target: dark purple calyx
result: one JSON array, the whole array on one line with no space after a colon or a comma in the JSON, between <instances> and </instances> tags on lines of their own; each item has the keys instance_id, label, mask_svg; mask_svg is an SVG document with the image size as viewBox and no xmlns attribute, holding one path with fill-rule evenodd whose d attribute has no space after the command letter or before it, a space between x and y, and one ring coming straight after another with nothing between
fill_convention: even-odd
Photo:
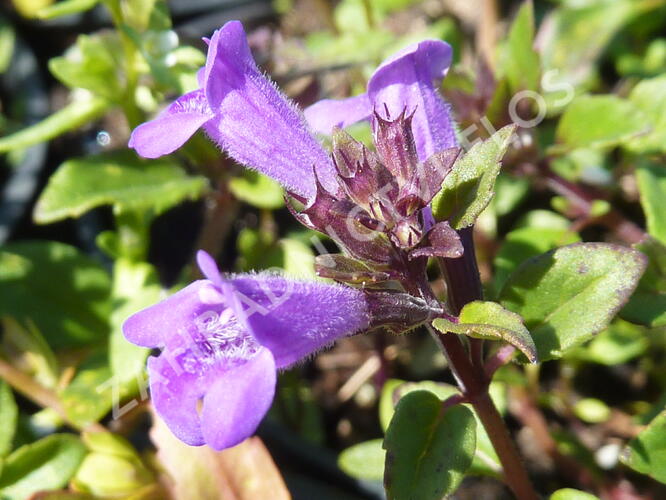
<instances>
[{"instance_id":1,"label":"dark purple calyx","mask_svg":"<svg viewBox=\"0 0 666 500\"><path fill-rule=\"evenodd\" d=\"M329 256L316 264L319 275L350 283L375 283L399 278L407 260L431 256L459 256L462 249L456 232L447 225L436 224L431 228L424 221L423 210L437 193L459 154L460 148L451 148L432 155L423 162L419 161L412 131L412 116L403 112L395 119L384 118L375 112L373 123L376 153L342 130L336 129L333 134L332 158L338 175L339 191L333 193L325 189L316 176L316 195L305 208L298 212L292 209L296 217L307 227L327 234L343 248L347 255L342 259L333 259Z\"/></svg>"}]
</instances>

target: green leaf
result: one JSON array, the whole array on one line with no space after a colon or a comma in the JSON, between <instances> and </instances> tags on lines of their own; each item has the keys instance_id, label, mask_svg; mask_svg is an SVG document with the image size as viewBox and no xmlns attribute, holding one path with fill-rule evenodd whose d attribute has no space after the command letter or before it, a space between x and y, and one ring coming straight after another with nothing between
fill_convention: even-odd
<instances>
[{"instance_id":1,"label":"green leaf","mask_svg":"<svg viewBox=\"0 0 666 500\"><path fill-rule=\"evenodd\" d=\"M379 414L381 427L385 432L388 427L395 411L395 407L400 399L411 392L424 390L429 391L442 400L460 394L458 388L449 384L426 380L419 382L406 382L396 379L388 379L382 389L379 405ZM471 405L465 404L473 412L477 422L476 451L469 473L499 477L502 468L493 446L486 431ZM491 397L498 410L503 415L506 411L507 404L506 397L506 385L500 382L491 382L489 390Z\"/></svg>"},{"instance_id":2,"label":"green leaf","mask_svg":"<svg viewBox=\"0 0 666 500\"><path fill-rule=\"evenodd\" d=\"M89 356L78 368L75 376L66 388L60 392L59 396L68 420L81 428L98 421L108 413L114 404L114 395L118 404L120 393L112 394L119 389L116 381L112 379L111 371L108 362L106 351L98 351Z\"/></svg>"},{"instance_id":3,"label":"green leaf","mask_svg":"<svg viewBox=\"0 0 666 500\"><path fill-rule=\"evenodd\" d=\"M523 261L546 252L554 248L579 241L578 235L572 232L568 228L536 227L522 227L509 232L496 255L494 260L495 272L493 279L494 296L498 294L508 277Z\"/></svg>"},{"instance_id":4,"label":"green leaf","mask_svg":"<svg viewBox=\"0 0 666 500\"><path fill-rule=\"evenodd\" d=\"M381 427L384 432L387 430L394 413L396 405L401 395L396 393L396 389L406 383L405 381L397 379L388 379L384 384L381 391L379 403L379 418Z\"/></svg>"},{"instance_id":5,"label":"green leaf","mask_svg":"<svg viewBox=\"0 0 666 500\"><path fill-rule=\"evenodd\" d=\"M25 326L8 315L0 319L4 335L1 344L1 353L8 358L15 360L15 364L20 366L25 371L31 374L34 380L45 387L52 388L57 385L59 374L58 364L54 353L40 332L30 320Z\"/></svg>"},{"instance_id":6,"label":"green leaf","mask_svg":"<svg viewBox=\"0 0 666 500\"><path fill-rule=\"evenodd\" d=\"M151 473L143 467L139 467L133 462L122 457L100 453L92 452L85 457L77 472L76 476L72 482L78 490L92 494L97 498L124 498L138 491L143 487L152 483Z\"/></svg>"},{"instance_id":7,"label":"green leaf","mask_svg":"<svg viewBox=\"0 0 666 500\"><path fill-rule=\"evenodd\" d=\"M442 401L429 391L414 391L403 397L398 404L384 441L384 447L387 452L384 481L389 500L412 500L416 491L420 500L438 500L454 492L459 485L472 462L476 444L476 424L472 412L466 407L458 405L446 409L442 409Z\"/></svg>"},{"instance_id":8,"label":"green leaf","mask_svg":"<svg viewBox=\"0 0 666 500\"><path fill-rule=\"evenodd\" d=\"M464 306L459 316L459 322L455 323L443 318L439 318L433 321L433 326L443 333L451 332L477 338L493 340L503 340L519 349L533 363L537 362L536 348L528 330L524 326L522 319L519 315L505 309L495 302L473 301Z\"/></svg>"},{"instance_id":9,"label":"green leaf","mask_svg":"<svg viewBox=\"0 0 666 500\"><path fill-rule=\"evenodd\" d=\"M497 215L502 216L509 214L523 201L530 191L530 183L528 179L521 177L516 177L506 174L500 173L496 179L495 190L495 195L491 203Z\"/></svg>"},{"instance_id":10,"label":"green leaf","mask_svg":"<svg viewBox=\"0 0 666 500\"><path fill-rule=\"evenodd\" d=\"M636 177L640 194L640 198L641 204L646 216L648 233L666 245L666 215L666 167L659 165L644 162L636 167Z\"/></svg>"},{"instance_id":11,"label":"green leaf","mask_svg":"<svg viewBox=\"0 0 666 500\"><path fill-rule=\"evenodd\" d=\"M115 307L110 317L111 333L109 340L109 362L111 386L105 385L105 405L108 409L108 402L120 402L116 400L134 397L143 390L145 383L145 366L150 350L130 343L124 336L122 330L122 325L129 316L160 301L164 297L164 293L157 277L155 269L147 263L137 263L122 258L116 260L114 267L114 285L113 294ZM135 404L129 401L126 408L128 409Z\"/></svg>"},{"instance_id":12,"label":"green leaf","mask_svg":"<svg viewBox=\"0 0 666 500\"><path fill-rule=\"evenodd\" d=\"M644 328L635 325L618 319L614 321L608 328L597 335L590 343L575 350L571 353L571 357L608 366L616 366L627 362L643 354L649 348L649 342Z\"/></svg>"},{"instance_id":13,"label":"green leaf","mask_svg":"<svg viewBox=\"0 0 666 500\"><path fill-rule=\"evenodd\" d=\"M66 485L82 461L86 452L85 447L76 436L69 434L53 434L29 445L25 445L15 451L7 458L0 480L0 495L3 499L12 500L24 500L37 491L47 490L60 488Z\"/></svg>"},{"instance_id":14,"label":"green leaf","mask_svg":"<svg viewBox=\"0 0 666 500\"><path fill-rule=\"evenodd\" d=\"M644 136L635 138L627 144L628 149L637 153L666 152L666 74L655 78L643 80L636 85L629 96L629 100L646 115L649 122L652 127L652 131Z\"/></svg>"},{"instance_id":15,"label":"green leaf","mask_svg":"<svg viewBox=\"0 0 666 500\"><path fill-rule=\"evenodd\" d=\"M156 215L187 199L196 199L206 190L207 182L205 178L198 176L188 176L178 164L168 158L149 161L141 160L129 151L124 151L90 157L71 159L62 164L50 178L34 209L34 220L39 223L49 223L69 217L77 217L97 206L111 204L117 211L134 210L142 211L150 209Z\"/></svg>"},{"instance_id":16,"label":"green leaf","mask_svg":"<svg viewBox=\"0 0 666 500\"><path fill-rule=\"evenodd\" d=\"M14 54L14 52L16 37L15 31L11 23L7 22L4 17L0 17L0 74L4 73L8 68Z\"/></svg>"},{"instance_id":17,"label":"green leaf","mask_svg":"<svg viewBox=\"0 0 666 500\"><path fill-rule=\"evenodd\" d=\"M342 0L335 8L333 12L334 21L337 28L340 32L365 33L371 31L371 26L373 14L372 5L361 0Z\"/></svg>"},{"instance_id":18,"label":"green leaf","mask_svg":"<svg viewBox=\"0 0 666 500\"><path fill-rule=\"evenodd\" d=\"M40 19L51 19L63 16L70 15L86 11L92 9L101 0L62 0L43 8L37 11L36 17Z\"/></svg>"},{"instance_id":19,"label":"green leaf","mask_svg":"<svg viewBox=\"0 0 666 500\"><path fill-rule=\"evenodd\" d=\"M65 56L49 59L49 68L52 74L65 85L71 88L84 88L106 99L119 100L124 92L118 72L122 64L117 55L122 53L122 46L117 35L113 33L104 33L93 35L79 35L75 45L67 51Z\"/></svg>"},{"instance_id":20,"label":"green leaf","mask_svg":"<svg viewBox=\"0 0 666 500\"><path fill-rule=\"evenodd\" d=\"M384 472L384 465L386 453L382 447L383 439L375 439L369 441L363 442L346 449L338 456L338 464L341 470L351 476L359 479L374 480L382 480Z\"/></svg>"},{"instance_id":21,"label":"green leaf","mask_svg":"<svg viewBox=\"0 0 666 500\"><path fill-rule=\"evenodd\" d=\"M581 181L600 186L606 186L610 187L614 181L612 171L614 164L610 163L607 153L600 149L583 148L573 150L566 154L552 159L551 164L552 170L557 174L572 182L577 182Z\"/></svg>"},{"instance_id":22,"label":"green leaf","mask_svg":"<svg viewBox=\"0 0 666 500\"><path fill-rule=\"evenodd\" d=\"M549 152L553 154L566 152L578 148L610 148L632 139L638 135L649 131L649 124L646 116L631 102L612 95L585 95L578 97L567 107L558 124L556 132L556 139L559 144L553 146Z\"/></svg>"},{"instance_id":23,"label":"green leaf","mask_svg":"<svg viewBox=\"0 0 666 500\"><path fill-rule=\"evenodd\" d=\"M83 439L90 452L84 459L77 471L73 483L78 491L82 491L93 494L98 497L117 497L130 495L153 481L153 477L149 470L145 467L136 451L129 442L120 436L107 432L83 433Z\"/></svg>"},{"instance_id":24,"label":"green leaf","mask_svg":"<svg viewBox=\"0 0 666 500\"><path fill-rule=\"evenodd\" d=\"M652 238L649 238L633 247L645 254L649 261L648 266L638 285L637 289L621 312L621 316L629 321L651 327L658 327L666 325L666 245Z\"/></svg>"},{"instance_id":25,"label":"green leaf","mask_svg":"<svg viewBox=\"0 0 666 500\"><path fill-rule=\"evenodd\" d=\"M129 25L135 29L142 31L148 27L150 19L158 0L130 0L125 3L123 12L125 20Z\"/></svg>"},{"instance_id":26,"label":"green leaf","mask_svg":"<svg viewBox=\"0 0 666 500\"><path fill-rule=\"evenodd\" d=\"M294 237L273 241L273 235L263 231L248 228L244 228L240 233L237 240L237 246L240 256L238 264L243 271L262 269L281 268L286 274L299 277L315 278L314 265L314 254L310 246Z\"/></svg>"},{"instance_id":27,"label":"green leaf","mask_svg":"<svg viewBox=\"0 0 666 500\"><path fill-rule=\"evenodd\" d=\"M508 278L500 294L501 303L508 309L522 315L536 345L539 360L543 361L560 357L567 350L587 340L606 327L618 310L624 305L635 288L646 267L646 259L641 253L635 250L615 245L598 243L578 243L555 250L526 261Z\"/></svg>"},{"instance_id":28,"label":"green leaf","mask_svg":"<svg viewBox=\"0 0 666 500\"><path fill-rule=\"evenodd\" d=\"M302 278L317 278L314 269L314 262L315 256L311 247L298 240L290 238L279 239L277 243L283 257L283 262L281 266L286 274Z\"/></svg>"},{"instance_id":29,"label":"green leaf","mask_svg":"<svg viewBox=\"0 0 666 500\"><path fill-rule=\"evenodd\" d=\"M114 266L114 287L113 294L116 304L110 318L112 332L109 341L109 358L111 371L117 383L123 385L130 385L137 382L143 375L145 368L145 362L150 350L130 343L124 336L122 332L122 325L129 316L160 301L164 295L154 268L150 264L132 262L125 259L117 259Z\"/></svg>"},{"instance_id":30,"label":"green leaf","mask_svg":"<svg viewBox=\"0 0 666 500\"><path fill-rule=\"evenodd\" d=\"M476 144L465 154L457 159L451 171L444 180L441 191L434 198L432 204L434 217L438 220L448 220L454 229L460 229L472 225L476 219L490 202L493 196L495 180L500 170L501 160L509 145L510 139L515 129L515 125L508 125L497 132L490 138Z\"/></svg>"},{"instance_id":31,"label":"green leaf","mask_svg":"<svg viewBox=\"0 0 666 500\"><path fill-rule=\"evenodd\" d=\"M538 91L540 76L540 59L533 47L534 41L534 10L532 1L528 0L523 3L512 24L505 44L501 53L501 64L499 65L507 79L512 93L524 90Z\"/></svg>"},{"instance_id":32,"label":"green leaf","mask_svg":"<svg viewBox=\"0 0 666 500\"><path fill-rule=\"evenodd\" d=\"M11 387L4 381L0 379L0 421L2 424L0 427L0 461L4 457L11 451L14 437L16 430L18 415L18 408L15 401ZM0 472L2 468L0 463Z\"/></svg>"},{"instance_id":33,"label":"green leaf","mask_svg":"<svg viewBox=\"0 0 666 500\"><path fill-rule=\"evenodd\" d=\"M99 98L92 98L73 101L63 108L38 123L1 138L0 139L0 153L4 153L12 150L24 148L36 144L48 141L70 130L76 129L85 124L103 115L110 106L107 101Z\"/></svg>"},{"instance_id":34,"label":"green leaf","mask_svg":"<svg viewBox=\"0 0 666 500\"><path fill-rule=\"evenodd\" d=\"M629 467L639 472L650 476L660 482L666 483L666 412L661 412L638 436L631 440L620 456L620 460Z\"/></svg>"},{"instance_id":35,"label":"green leaf","mask_svg":"<svg viewBox=\"0 0 666 500\"><path fill-rule=\"evenodd\" d=\"M611 415L611 409L602 401L596 398L583 398L575 403L573 410L575 415L584 422L595 424L607 421Z\"/></svg>"},{"instance_id":36,"label":"green leaf","mask_svg":"<svg viewBox=\"0 0 666 500\"><path fill-rule=\"evenodd\" d=\"M116 357L124 351L117 350L112 353L114 357L110 361L107 349L101 349L92 353L79 367L74 377L70 383L59 395L68 419L80 428L84 428L90 424L99 421L112 410L115 419L138 404L135 400L128 400L145 389L143 372L148 350L138 348L130 352L126 351L132 358L120 360ZM124 373L114 372L113 367L117 370L127 366L128 371ZM114 367L110 362L116 362ZM147 397L144 392L143 399Z\"/></svg>"},{"instance_id":37,"label":"green leaf","mask_svg":"<svg viewBox=\"0 0 666 500\"><path fill-rule=\"evenodd\" d=\"M549 498L549 500L600 500L596 496L586 492L570 488L565 488L555 491Z\"/></svg>"},{"instance_id":38,"label":"green leaf","mask_svg":"<svg viewBox=\"0 0 666 500\"><path fill-rule=\"evenodd\" d=\"M387 14L389 13L403 10L412 5L418 2L418 0L372 0L371 4L383 14Z\"/></svg>"},{"instance_id":39,"label":"green leaf","mask_svg":"<svg viewBox=\"0 0 666 500\"><path fill-rule=\"evenodd\" d=\"M597 62L609 43L622 27L638 15L659 6L659 2L651 0L606 0L588 2L570 2L569 5L556 8L542 23L549 27L540 33L539 47L545 71L554 69L557 82L553 78L552 86L555 99L561 100L564 94L560 89L565 85L585 88L591 85Z\"/></svg>"},{"instance_id":40,"label":"green leaf","mask_svg":"<svg viewBox=\"0 0 666 500\"><path fill-rule=\"evenodd\" d=\"M284 206L284 193L282 188L279 183L270 178L255 171L245 169L241 176L233 177L229 182L229 188L235 197L252 205L258 208L273 210L278 209Z\"/></svg>"},{"instance_id":41,"label":"green leaf","mask_svg":"<svg viewBox=\"0 0 666 500\"><path fill-rule=\"evenodd\" d=\"M403 396L415 391L428 391L432 393L440 399L445 400L453 395L460 394L458 388L450 384L425 380L418 382L408 382L397 379L390 379L383 385L379 406L380 404L380 423L385 433L389 426L395 412L395 408Z\"/></svg>"},{"instance_id":42,"label":"green leaf","mask_svg":"<svg viewBox=\"0 0 666 500\"><path fill-rule=\"evenodd\" d=\"M8 315L25 324L29 320L33 322L52 348L84 344L92 341L104 339L108 333L110 279L106 271L96 262L82 254L75 248L58 242L36 241L25 241L0 247L0 315Z\"/></svg>"}]
</instances>

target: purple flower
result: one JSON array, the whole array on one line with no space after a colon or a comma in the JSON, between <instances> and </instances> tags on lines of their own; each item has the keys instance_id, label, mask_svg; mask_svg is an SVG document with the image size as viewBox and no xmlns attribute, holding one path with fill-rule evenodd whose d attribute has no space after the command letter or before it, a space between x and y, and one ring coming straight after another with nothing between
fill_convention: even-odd
<instances>
[{"instance_id":1,"label":"purple flower","mask_svg":"<svg viewBox=\"0 0 666 500\"><path fill-rule=\"evenodd\" d=\"M259 71L250 51L242 25L237 21L231 21L215 32L210 40L206 64L199 74L200 88L177 99L155 119L134 129L129 144L143 157L154 158L173 152L181 146L200 128L236 161L259 171L273 178L291 191L307 198L313 195L315 187L313 167L315 167L320 180L327 189L337 189L335 170L329 156L309 131L301 112L278 91L274 84Z\"/></svg>"},{"instance_id":2,"label":"purple flower","mask_svg":"<svg viewBox=\"0 0 666 500\"><path fill-rule=\"evenodd\" d=\"M434 154L457 145L454 128L447 105L441 97L433 83L442 79L448 71L452 57L452 49L447 43L437 40L427 40L409 46L395 54L380 65L369 80L366 93L343 100L321 100L305 110L306 119L312 128L319 133L330 134L335 127L345 127L357 122L372 118L373 112L387 120L396 118L406 111L412 115L411 125L419 160L424 161Z\"/></svg>"},{"instance_id":3,"label":"purple flower","mask_svg":"<svg viewBox=\"0 0 666 500\"><path fill-rule=\"evenodd\" d=\"M207 279L195 282L163 301L131 316L123 325L124 336L131 342L144 347L162 349L159 355L148 360L151 397L156 410L176 436L189 445L207 444L216 450L234 446L252 434L272 404L276 385L276 371L290 366L342 337L378 326L414 326L428 319L432 311L424 303L401 293L369 293L342 285L294 281L272 274L238 275L229 279L222 278L213 259L201 250L197 260Z\"/></svg>"},{"instance_id":4,"label":"purple flower","mask_svg":"<svg viewBox=\"0 0 666 500\"><path fill-rule=\"evenodd\" d=\"M443 221L434 226L425 219L428 206L459 153L446 106L432 82L445 74L450 61L450 46L440 41L428 41L409 47L384 63L371 79L366 95L342 101L324 101L308 109L307 116L317 131L331 132L334 127L373 117L375 153L341 131L335 132L333 154L327 153L310 132L304 116L259 71L251 55L242 26L236 21L225 24L210 39L206 65L199 73L200 89L180 97L155 119L134 129L129 143L140 155L152 158L175 151L201 127L229 156L279 181L304 207L289 206L302 224L330 235L348 254L318 257L319 274L355 285L399 280L416 272L424 276L427 256L458 257L463 250L456 232ZM177 437L191 445L207 444L217 449L233 446L252 434L272 403L277 373L340 338L380 326L396 332L407 330L442 313L439 304L395 290L395 285L373 290L330 284L300 282L269 274L241 275L223 280L212 258L201 251L197 259L206 279L194 283L164 301L130 317L122 328L127 339L138 345L161 349L159 356L149 358L148 367L153 404Z\"/></svg>"},{"instance_id":5,"label":"purple flower","mask_svg":"<svg viewBox=\"0 0 666 500\"><path fill-rule=\"evenodd\" d=\"M252 57L242 25L237 21L231 21L215 32L210 40L206 64L199 72L200 88L177 99L155 119L134 129L129 143L141 156L152 158L171 153L180 147L200 128L235 160L275 179L291 192L310 200L316 193L314 170L322 185L333 194L338 190L337 173L329 155L310 132L302 113L276 89L275 85L261 73ZM446 74L451 60L451 47L443 41L428 40L410 46L385 61L375 72L369 82L367 94L339 101L323 100L307 109L304 116L315 131L330 134L335 126L343 127L360 120L369 119L374 111L383 116L386 120L397 117L405 110L413 115L411 124L419 160L424 161L433 154L456 146L455 134L446 104L432 83Z\"/></svg>"},{"instance_id":6,"label":"purple flower","mask_svg":"<svg viewBox=\"0 0 666 500\"><path fill-rule=\"evenodd\" d=\"M127 339L140 346L163 349L159 356L149 358L148 367L153 405L177 437L191 445L207 444L216 449L233 446L252 434L270 406L274 395L277 369L288 367L341 337L366 329L370 324L370 315L362 291L339 285L291 281L275 275L242 275L223 281L210 255L200 251L198 258L202 270L208 279L197 281L160 303L133 315L124 323L123 330Z\"/></svg>"}]
</instances>

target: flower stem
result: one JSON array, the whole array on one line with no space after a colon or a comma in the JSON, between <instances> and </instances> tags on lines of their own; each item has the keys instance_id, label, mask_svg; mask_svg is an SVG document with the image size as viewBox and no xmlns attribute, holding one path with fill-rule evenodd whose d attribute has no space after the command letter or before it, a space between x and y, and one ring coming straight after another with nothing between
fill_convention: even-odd
<instances>
[{"instance_id":1,"label":"flower stem","mask_svg":"<svg viewBox=\"0 0 666 500\"><path fill-rule=\"evenodd\" d=\"M483 425L503 466L505 481L519 500L531 500L538 499L517 449L501 416L489 395L489 379L486 375L483 365L483 343L475 339L470 339L470 351L466 350L459 336L455 334L437 332L430 326L429 331L436 337L449 361L449 365L459 385L465 399L471 403ZM464 256L457 259L439 259L447 284L447 304L452 312L457 315L466 303L483 298L472 238L472 227L459 231L464 248Z\"/></svg>"},{"instance_id":2,"label":"flower stem","mask_svg":"<svg viewBox=\"0 0 666 500\"><path fill-rule=\"evenodd\" d=\"M505 481L518 500L534 500L538 498L533 488L519 453L513 442L502 418L489 395L488 384L483 375L472 364L468 354L459 338L456 334L437 332L429 326L430 331L435 335L445 353L452 371L463 393L465 400L472 404L487 433L503 467Z\"/></svg>"},{"instance_id":3,"label":"flower stem","mask_svg":"<svg viewBox=\"0 0 666 500\"><path fill-rule=\"evenodd\" d=\"M458 231L464 250L463 256L455 259L447 258L439 259L444 274L448 289L447 304L453 314L459 315L464 305L475 300L483 299L483 293L476 258L473 237L473 226ZM483 366L483 340L470 338L469 342L472 361L477 370L481 370Z\"/></svg>"}]
</instances>

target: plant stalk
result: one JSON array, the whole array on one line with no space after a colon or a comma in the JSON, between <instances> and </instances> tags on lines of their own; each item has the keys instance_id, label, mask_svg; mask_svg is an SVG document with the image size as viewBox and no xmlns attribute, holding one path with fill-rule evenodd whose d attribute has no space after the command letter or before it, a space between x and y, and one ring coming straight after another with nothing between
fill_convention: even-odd
<instances>
[{"instance_id":1,"label":"plant stalk","mask_svg":"<svg viewBox=\"0 0 666 500\"><path fill-rule=\"evenodd\" d=\"M459 234L464 250L463 256L455 259L447 258L441 258L440 262L447 286L447 304L452 314L457 316L467 303L477 300L482 300L483 294L473 240L473 226L460 230ZM470 338L469 342L472 361L478 372L484 367L483 359L483 340Z\"/></svg>"},{"instance_id":2,"label":"plant stalk","mask_svg":"<svg viewBox=\"0 0 666 500\"><path fill-rule=\"evenodd\" d=\"M50 408L55 411L62 420L73 428L79 430L88 430L96 432L102 432L106 430L104 426L96 422L91 423L84 428L71 421L68 417L62 403L55 392L43 386L32 378L15 367L4 359L0 358L0 380L4 380L14 389L36 404L44 408Z\"/></svg>"},{"instance_id":3,"label":"plant stalk","mask_svg":"<svg viewBox=\"0 0 666 500\"><path fill-rule=\"evenodd\" d=\"M527 471L502 417L490 397L488 390L490 381L485 372L483 365L483 343L477 339L470 339L470 351L466 350L460 337L456 334L438 332L429 326L430 332L436 337L449 361L449 365L467 401L471 403L483 425L503 466L505 481L519 500L536 500L538 497L528 476ZM472 236L473 226L459 231L464 248L464 256L457 259L439 259L447 284L447 304L453 314L457 315L467 302L483 299L482 289L476 261Z\"/></svg>"}]
</instances>

